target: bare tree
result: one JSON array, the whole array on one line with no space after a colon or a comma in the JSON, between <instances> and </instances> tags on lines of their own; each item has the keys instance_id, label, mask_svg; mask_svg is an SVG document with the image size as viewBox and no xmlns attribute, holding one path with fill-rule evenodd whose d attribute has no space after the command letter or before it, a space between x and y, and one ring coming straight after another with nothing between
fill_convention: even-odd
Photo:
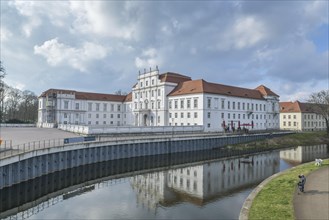
<instances>
[{"instance_id":1,"label":"bare tree","mask_svg":"<svg viewBox=\"0 0 329 220\"><path fill-rule=\"evenodd\" d=\"M22 92L21 103L19 104L18 111L19 112L18 119L25 122L36 122L37 118L38 103L38 99L36 95L32 92L28 90L26 90Z\"/></svg>"},{"instance_id":2,"label":"bare tree","mask_svg":"<svg viewBox=\"0 0 329 220\"><path fill-rule=\"evenodd\" d=\"M5 105L7 116L8 119L18 119L19 107L18 109L20 102L21 104L22 93L19 89L13 88L10 87L10 89L6 98Z\"/></svg>"},{"instance_id":3,"label":"bare tree","mask_svg":"<svg viewBox=\"0 0 329 220\"><path fill-rule=\"evenodd\" d=\"M308 100L309 103L313 103L313 107L312 110L316 113L320 115L325 119L326 125L326 129L328 136L329 134L329 90L322 90L322 91L315 93L311 94Z\"/></svg>"},{"instance_id":4,"label":"bare tree","mask_svg":"<svg viewBox=\"0 0 329 220\"><path fill-rule=\"evenodd\" d=\"M125 92L124 93L121 89L119 90L118 90L113 94L118 95L126 95L129 93Z\"/></svg>"},{"instance_id":5,"label":"bare tree","mask_svg":"<svg viewBox=\"0 0 329 220\"><path fill-rule=\"evenodd\" d=\"M4 110L4 85L3 78L4 78L6 73L1 61L0 62L0 122L1 124L3 120Z\"/></svg>"}]
</instances>

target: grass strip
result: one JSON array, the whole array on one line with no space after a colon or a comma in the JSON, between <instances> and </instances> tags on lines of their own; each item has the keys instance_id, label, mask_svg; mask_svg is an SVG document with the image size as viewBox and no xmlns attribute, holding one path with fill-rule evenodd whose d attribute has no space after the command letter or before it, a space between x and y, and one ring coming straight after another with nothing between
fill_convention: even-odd
<instances>
[{"instance_id":1,"label":"grass strip","mask_svg":"<svg viewBox=\"0 0 329 220\"><path fill-rule=\"evenodd\" d=\"M296 188L298 180L298 175L302 173L305 175L320 168L320 167L314 165L314 162L298 166L287 171L277 177L264 186L263 188L257 195L253 201L249 213L249 220L260 219L280 219L291 220L295 219L294 215L293 198ZM329 159L325 159L322 166L329 166Z\"/></svg>"},{"instance_id":2,"label":"grass strip","mask_svg":"<svg viewBox=\"0 0 329 220\"><path fill-rule=\"evenodd\" d=\"M325 144L329 143L329 136L326 132L322 131L319 131L315 132L304 132L286 135L285 136L269 138L262 140L254 141L246 143L239 144L233 145L232 146L233 149L238 149L259 148L259 149L266 148L264 149L269 148L273 149L278 148L282 148L282 146L289 147L301 146L314 145L321 144Z\"/></svg>"}]
</instances>

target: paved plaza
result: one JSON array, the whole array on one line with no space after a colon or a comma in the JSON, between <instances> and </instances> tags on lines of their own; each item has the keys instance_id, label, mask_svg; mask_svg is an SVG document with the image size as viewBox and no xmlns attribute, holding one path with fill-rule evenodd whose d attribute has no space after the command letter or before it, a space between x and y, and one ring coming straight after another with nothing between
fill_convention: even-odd
<instances>
[{"instance_id":1,"label":"paved plaza","mask_svg":"<svg viewBox=\"0 0 329 220\"><path fill-rule=\"evenodd\" d=\"M62 139L72 137L76 137L80 135L69 132L64 131L54 128L47 128L25 127L1 127L0 130L0 137L3 141L3 142L0 147L4 147L5 142L7 145L11 142L12 146L19 145L30 142L41 141L45 140Z\"/></svg>"}]
</instances>

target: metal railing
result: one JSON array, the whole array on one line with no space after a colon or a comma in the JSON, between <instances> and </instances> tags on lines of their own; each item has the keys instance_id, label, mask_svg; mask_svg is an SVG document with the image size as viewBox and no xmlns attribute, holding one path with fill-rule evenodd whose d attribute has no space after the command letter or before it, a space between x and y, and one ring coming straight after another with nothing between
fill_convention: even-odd
<instances>
[{"instance_id":1,"label":"metal railing","mask_svg":"<svg viewBox=\"0 0 329 220\"><path fill-rule=\"evenodd\" d=\"M48 140L43 140L30 142L16 145L13 146L11 140L4 140L0 146L0 159L1 159L14 156L25 153L43 149L61 146L64 146L64 139L52 139Z\"/></svg>"}]
</instances>

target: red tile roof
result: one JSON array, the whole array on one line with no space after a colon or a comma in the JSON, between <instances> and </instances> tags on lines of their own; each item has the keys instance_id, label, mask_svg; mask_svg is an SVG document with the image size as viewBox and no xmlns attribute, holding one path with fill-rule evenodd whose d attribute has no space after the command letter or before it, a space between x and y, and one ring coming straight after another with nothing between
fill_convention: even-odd
<instances>
[{"instance_id":1,"label":"red tile roof","mask_svg":"<svg viewBox=\"0 0 329 220\"><path fill-rule=\"evenodd\" d=\"M314 104L310 103L302 103L298 101L294 101L296 102L281 102L279 103L280 107L280 113L294 113L298 112L303 113L314 113Z\"/></svg>"},{"instance_id":2,"label":"red tile roof","mask_svg":"<svg viewBox=\"0 0 329 220\"><path fill-rule=\"evenodd\" d=\"M55 89L49 89L41 94L40 97L45 97L49 94L55 93L56 94L74 94L76 99L84 100L88 100L107 101L112 101L123 102L126 98L126 96L124 95L105 94L97 93L83 92L71 90Z\"/></svg>"},{"instance_id":3,"label":"red tile roof","mask_svg":"<svg viewBox=\"0 0 329 220\"><path fill-rule=\"evenodd\" d=\"M124 102L131 102L132 100L132 92L130 92L130 93L126 95Z\"/></svg>"},{"instance_id":4,"label":"red tile roof","mask_svg":"<svg viewBox=\"0 0 329 220\"><path fill-rule=\"evenodd\" d=\"M220 84L210 83L204 80L201 79L197 80L186 81L178 84L174 90L168 95L171 96L175 96L189 94L205 93L212 94L218 94L222 95L239 97L246 98L260 99L264 99L262 92L258 89L249 89L238 87L231 86ZM268 93L272 91L265 87L264 87Z\"/></svg>"},{"instance_id":5,"label":"red tile roof","mask_svg":"<svg viewBox=\"0 0 329 220\"><path fill-rule=\"evenodd\" d=\"M257 87L256 90L260 91L263 96L274 96L279 97L279 95L278 95L270 90L270 89L263 85L261 85Z\"/></svg>"}]
</instances>

